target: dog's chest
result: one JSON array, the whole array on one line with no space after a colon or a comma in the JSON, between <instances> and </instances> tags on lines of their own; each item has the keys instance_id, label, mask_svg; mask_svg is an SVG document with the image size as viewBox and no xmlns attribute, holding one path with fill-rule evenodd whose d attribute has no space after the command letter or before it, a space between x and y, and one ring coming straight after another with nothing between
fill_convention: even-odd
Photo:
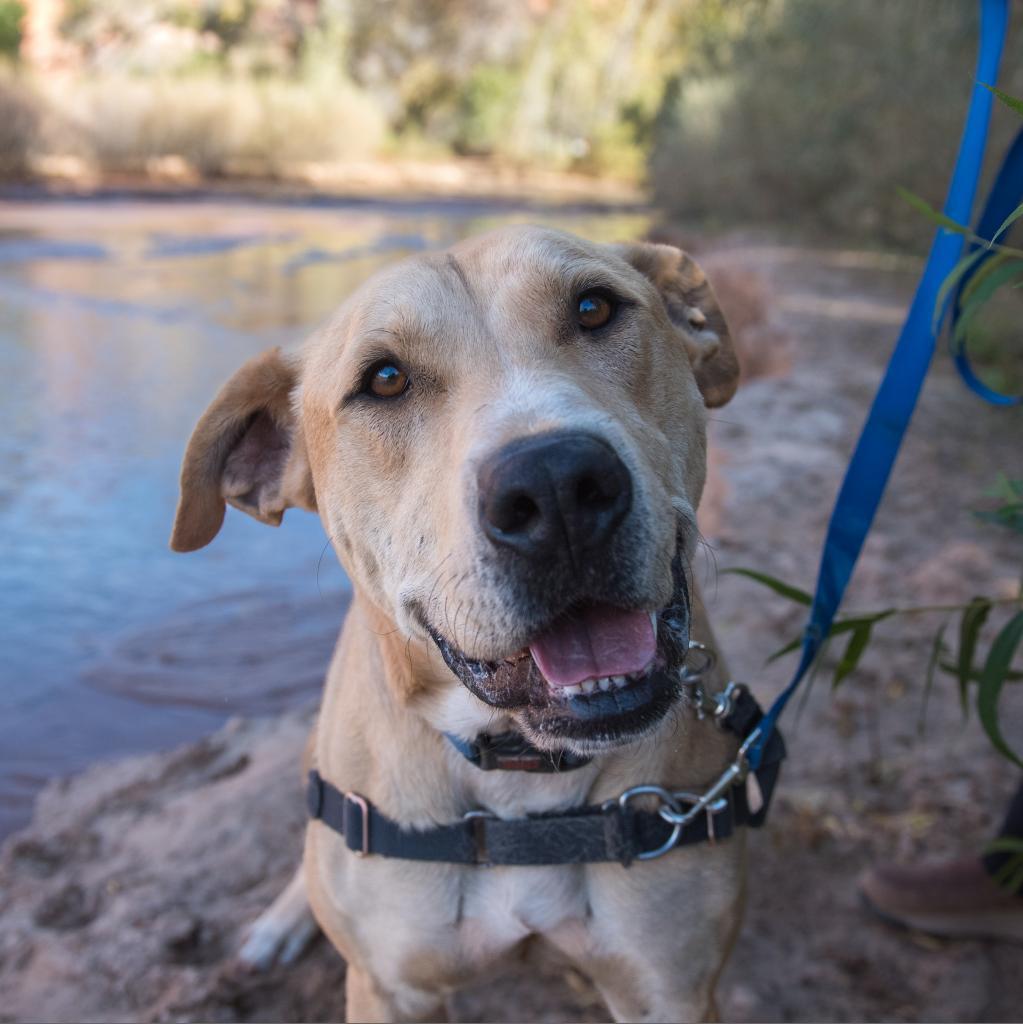
<instances>
[{"instance_id":1,"label":"dog's chest","mask_svg":"<svg viewBox=\"0 0 1023 1024\"><path fill-rule=\"evenodd\" d=\"M590 921L585 868L576 865L487 867L442 866L353 857L344 849L334 862L340 870L330 891L326 917L335 927L334 938L342 950L350 947L380 966L382 980L390 986L429 989L458 986L493 969L527 939L543 938L564 955L579 957L587 947Z\"/></svg>"},{"instance_id":2,"label":"dog's chest","mask_svg":"<svg viewBox=\"0 0 1023 1024\"><path fill-rule=\"evenodd\" d=\"M470 942L480 941L483 947L494 953L532 935L551 937L586 919L588 906L583 870L579 866L540 867L482 868L467 872L463 878L461 908L461 931Z\"/></svg>"}]
</instances>

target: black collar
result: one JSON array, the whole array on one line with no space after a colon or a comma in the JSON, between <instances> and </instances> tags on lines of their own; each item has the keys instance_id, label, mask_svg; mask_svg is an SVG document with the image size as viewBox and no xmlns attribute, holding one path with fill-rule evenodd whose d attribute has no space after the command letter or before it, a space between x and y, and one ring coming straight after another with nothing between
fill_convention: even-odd
<instances>
[{"instance_id":1,"label":"black collar","mask_svg":"<svg viewBox=\"0 0 1023 1024\"><path fill-rule=\"evenodd\" d=\"M658 811L635 810L631 797L655 791L671 799L676 816L699 797L693 794L671 793L656 786L634 786L619 798L558 813L532 815L507 821L485 811L472 811L452 823L419 830L410 829L387 817L359 794L341 791L314 771L309 774L307 801L309 816L339 834L353 853L423 861L477 865L542 865L616 861L627 867L633 860L660 856L679 846L726 839L740 826L759 827L765 820L786 748L779 732L774 729L757 770L744 779L741 775L725 794L683 825L673 825L671 816L666 817L664 801ZM720 720L720 726L745 741L762 717L761 709L746 687L737 688L726 714Z\"/></svg>"},{"instance_id":2,"label":"black collar","mask_svg":"<svg viewBox=\"0 0 1023 1024\"><path fill-rule=\"evenodd\" d=\"M565 751L543 751L535 747L519 733L511 731L492 736L485 733L478 734L473 742L449 733L444 734L453 747L469 762L484 771L499 770L533 773L554 773L574 770L590 763L592 758Z\"/></svg>"}]
</instances>

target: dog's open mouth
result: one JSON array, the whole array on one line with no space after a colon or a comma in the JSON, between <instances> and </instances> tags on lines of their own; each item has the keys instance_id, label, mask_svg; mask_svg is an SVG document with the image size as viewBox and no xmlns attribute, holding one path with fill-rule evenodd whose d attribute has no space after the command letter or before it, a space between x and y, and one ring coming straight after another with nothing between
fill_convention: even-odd
<instances>
[{"instance_id":1,"label":"dog's open mouth","mask_svg":"<svg viewBox=\"0 0 1023 1024\"><path fill-rule=\"evenodd\" d=\"M671 604L658 612L618 607L609 602L580 602L556 618L519 652L498 661L475 660L462 653L432 627L428 629L448 666L470 691L490 705L513 712L524 733L539 746L567 745L582 751L628 741L648 731L663 718L679 696L678 672L684 663L689 641L689 598L682 569L675 572L675 592Z\"/></svg>"},{"instance_id":2,"label":"dog's open mouth","mask_svg":"<svg viewBox=\"0 0 1023 1024\"><path fill-rule=\"evenodd\" d=\"M592 604L582 606L563 616L528 646L528 652L554 695L566 698L593 694L598 690L622 689L648 673L654 663L656 652L656 614L624 610L608 605Z\"/></svg>"}]
</instances>

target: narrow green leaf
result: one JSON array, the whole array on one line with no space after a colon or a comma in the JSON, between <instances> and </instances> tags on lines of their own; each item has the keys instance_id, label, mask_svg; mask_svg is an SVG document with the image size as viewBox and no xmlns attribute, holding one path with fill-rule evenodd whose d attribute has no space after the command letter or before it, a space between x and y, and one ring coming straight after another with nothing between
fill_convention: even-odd
<instances>
[{"instance_id":1,"label":"narrow green leaf","mask_svg":"<svg viewBox=\"0 0 1023 1024\"><path fill-rule=\"evenodd\" d=\"M979 314L998 290L1005 284L1017 278L1023 279L1023 260L1010 259L1002 263L995 271L986 275L981 285L974 290L968 299L964 299L953 335L953 341L957 343L964 341L968 330Z\"/></svg>"},{"instance_id":2,"label":"narrow green leaf","mask_svg":"<svg viewBox=\"0 0 1023 1024\"><path fill-rule=\"evenodd\" d=\"M802 637L797 637L774 652L765 660L765 665L769 664L789 653L798 649L802 646L803 641Z\"/></svg>"},{"instance_id":3,"label":"narrow green leaf","mask_svg":"<svg viewBox=\"0 0 1023 1024\"><path fill-rule=\"evenodd\" d=\"M828 634L828 639L857 629L865 625L872 626L896 613L897 609L892 608L843 620L833 624ZM770 663L802 646L803 638L801 636L792 640L771 654L765 661L765 665Z\"/></svg>"},{"instance_id":4,"label":"narrow green leaf","mask_svg":"<svg viewBox=\"0 0 1023 1024\"><path fill-rule=\"evenodd\" d=\"M991 92L1005 105L1017 113L1023 116L1023 100L1017 98L993 86L983 83L979 83Z\"/></svg>"},{"instance_id":5,"label":"narrow green leaf","mask_svg":"<svg viewBox=\"0 0 1023 1024\"><path fill-rule=\"evenodd\" d=\"M999 836L985 844L984 853L1023 853L1023 838L1012 836Z\"/></svg>"},{"instance_id":6,"label":"narrow green leaf","mask_svg":"<svg viewBox=\"0 0 1023 1024\"><path fill-rule=\"evenodd\" d=\"M982 511L974 512L975 517L986 522L1004 527L1019 533L1023 533L1023 503L1012 505L1008 505L993 511Z\"/></svg>"},{"instance_id":7,"label":"narrow green leaf","mask_svg":"<svg viewBox=\"0 0 1023 1024\"><path fill-rule=\"evenodd\" d=\"M993 486L984 492L986 496L1001 499L1002 503L999 507L988 510L978 510L973 513L975 517L983 521L1006 527L1016 532L1023 533L1023 484L1023 480L1010 478L1005 474L1000 472Z\"/></svg>"},{"instance_id":8,"label":"narrow green leaf","mask_svg":"<svg viewBox=\"0 0 1023 1024\"><path fill-rule=\"evenodd\" d=\"M1015 210L1006 217L999 228L994 234L990 240L990 244L994 244L1001 235L1018 219L1023 215L1023 202Z\"/></svg>"},{"instance_id":9,"label":"narrow green leaf","mask_svg":"<svg viewBox=\"0 0 1023 1024\"><path fill-rule=\"evenodd\" d=\"M971 268L987 255L985 249L976 249L961 259L945 279L940 288L935 303L935 308L932 320L932 327L936 334L940 328L945 311L947 301L953 290Z\"/></svg>"},{"instance_id":10,"label":"narrow green leaf","mask_svg":"<svg viewBox=\"0 0 1023 1024\"><path fill-rule=\"evenodd\" d=\"M934 223L947 230L972 238L974 233L968 226L962 225L933 207L922 198L902 186L896 186L896 190L900 197Z\"/></svg>"},{"instance_id":11,"label":"narrow green leaf","mask_svg":"<svg viewBox=\"0 0 1023 1024\"><path fill-rule=\"evenodd\" d=\"M889 608L877 612L867 613L850 618L840 620L832 625L829 636L837 635L856 629L865 624L872 625L885 619L896 613L897 609Z\"/></svg>"},{"instance_id":12,"label":"narrow green leaf","mask_svg":"<svg viewBox=\"0 0 1023 1024\"><path fill-rule=\"evenodd\" d=\"M812 598L810 594L767 574L744 568L731 568L723 571L727 573L741 575L751 579L769 588L780 595L805 606L811 606Z\"/></svg>"},{"instance_id":13,"label":"narrow green leaf","mask_svg":"<svg viewBox=\"0 0 1023 1024\"><path fill-rule=\"evenodd\" d=\"M873 622L868 622L854 628L844 653L835 670L832 687L835 688L851 673L855 670L861 658L869 643Z\"/></svg>"},{"instance_id":14,"label":"narrow green leaf","mask_svg":"<svg viewBox=\"0 0 1023 1024\"><path fill-rule=\"evenodd\" d=\"M1023 610L1015 614L997 635L991 646L984 667L977 694L977 712L982 725L995 748L1009 760L1023 769L1023 759L1011 749L1002 734L998 718L998 704L1005 677L1017 648L1023 640Z\"/></svg>"},{"instance_id":15,"label":"narrow green leaf","mask_svg":"<svg viewBox=\"0 0 1023 1024\"><path fill-rule=\"evenodd\" d=\"M1023 887L1023 855L1015 855L994 874L993 879L997 885L1012 892L1019 892Z\"/></svg>"},{"instance_id":16,"label":"narrow green leaf","mask_svg":"<svg viewBox=\"0 0 1023 1024\"><path fill-rule=\"evenodd\" d=\"M970 278L966 284L960 297L961 304L965 304L987 277L994 272L1009 259L1012 258L1002 253L997 253L986 260L983 264Z\"/></svg>"},{"instance_id":17,"label":"narrow green leaf","mask_svg":"<svg viewBox=\"0 0 1023 1024\"><path fill-rule=\"evenodd\" d=\"M895 614L898 609L891 608L842 620L833 624L829 632L829 637L842 634L846 632L853 631L865 625L873 625Z\"/></svg>"},{"instance_id":18,"label":"narrow green leaf","mask_svg":"<svg viewBox=\"0 0 1023 1024\"><path fill-rule=\"evenodd\" d=\"M938 666L942 671L954 677L958 677L958 665L945 661L941 661ZM1006 675L1006 683L1012 683L1023 681L1023 671L1011 670ZM981 674L980 670L972 667L969 676L969 682L974 683L979 682Z\"/></svg>"},{"instance_id":19,"label":"narrow green leaf","mask_svg":"<svg viewBox=\"0 0 1023 1024\"><path fill-rule=\"evenodd\" d=\"M1000 253L987 261L972 277L969 284L964 290L960 306L960 314L965 316L967 308L977 302L984 304L1005 283L1017 277L1023 281L1023 260Z\"/></svg>"},{"instance_id":20,"label":"narrow green leaf","mask_svg":"<svg viewBox=\"0 0 1023 1024\"><path fill-rule=\"evenodd\" d=\"M918 723L918 734L923 735L926 728L926 717L930 699L933 689L934 681L939 660L945 648L944 637L948 624L947 620L938 630L933 640L925 674L925 681Z\"/></svg>"},{"instance_id":21,"label":"narrow green leaf","mask_svg":"<svg viewBox=\"0 0 1023 1024\"><path fill-rule=\"evenodd\" d=\"M896 190L902 198L927 218L944 229L960 235L972 242L978 243L982 248L963 258L967 260L986 254L985 249L1023 257L1023 250L1003 245L992 239L988 240L980 237L968 226L961 224L935 208L911 191L901 186L896 186ZM951 273L955 274L962 268L962 264ZM939 300L938 306L943 305Z\"/></svg>"},{"instance_id":22,"label":"narrow green leaf","mask_svg":"<svg viewBox=\"0 0 1023 1024\"><path fill-rule=\"evenodd\" d=\"M1012 479L1003 471L999 471L992 485L982 492L986 497L1001 498L1007 501L1012 501L1018 498L1023 498L1023 479Z\"/></svg>"},{"instance_id":23,"label":"narrow green leaf","mask_svg":"<svg viewBox=\"0 0 1023 1024\"><path fill-rule=\"evenodd\" d=\"M968 714L969 701L968 688L978 636L991 610L991 602L985 597L974 597L964 609L960 620L959 639L959 647L956 661L960 700L964 716Z\"/></svg>"}]
</instances>

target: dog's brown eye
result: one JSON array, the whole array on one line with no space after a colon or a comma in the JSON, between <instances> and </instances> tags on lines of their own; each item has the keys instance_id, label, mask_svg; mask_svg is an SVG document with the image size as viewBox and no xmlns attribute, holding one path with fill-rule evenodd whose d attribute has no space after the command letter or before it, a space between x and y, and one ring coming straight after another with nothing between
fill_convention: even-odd
<instances>
[{"instance_id":1,"label":"dog's brown eye","mask_svg":"<svg viewBox=\"0 0 1023 1024\"><path fill-rule=\"evenodd\" d=\"M584 292L578 299L577 316L579 325L586 330L593 330L606 325L613 317L615 310L614 304L609 297L598 291Z\"/></svg>"},{"instance_id":2,"label":"dog's brown eye","mask_svg":"<svg viewBox=\"0 0 1023 1024\"><path fill-rule=\"evenodd\" d=\"M370 371L368 382L368 389L373 395L383 398L393 398L402 394L409 385L409 375L402 369L391 362L382 362Z\"/></svg>"}]
</instances>

